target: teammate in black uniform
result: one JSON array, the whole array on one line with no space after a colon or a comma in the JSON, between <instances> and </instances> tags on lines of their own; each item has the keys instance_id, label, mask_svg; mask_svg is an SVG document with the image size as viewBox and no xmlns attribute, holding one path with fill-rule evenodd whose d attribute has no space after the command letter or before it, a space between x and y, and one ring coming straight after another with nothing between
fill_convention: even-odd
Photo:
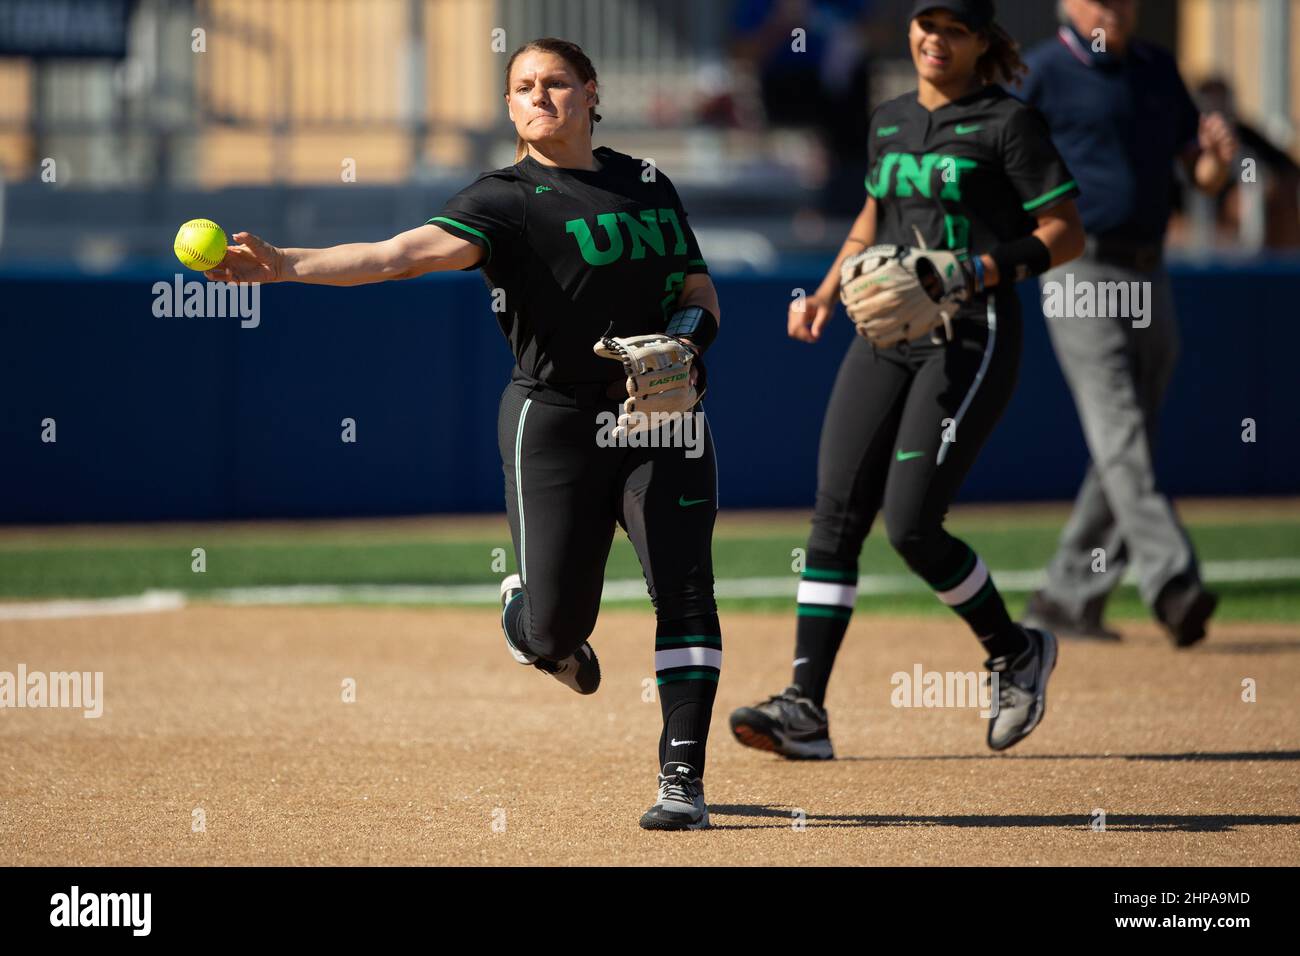
<instances>
[{"instance_id":1,"label":"teammate in black uniform","mask_svg":"<svg viewBox=\"0 0 1300 956\"><path fill-rule=\"evenodd\" d=\"M664 725L659 747L660 785L657 803L640 819L648 829L696 829L709 825L702 784L708 729L721 661L721 635L713 594L711 540L718 502L711 433L701 411L680 426L664 425L653 448L642 438L613 444L608 426L628 394L624 367L592 351L601 338L669 332L702 353L717 332L717 295L671 180L649 163L591 144L598 100L595 69L575 43L543 38L516 50L506 68L506 103L519 138L516 165L483 174L424 225L384 242L318 250L276 249L243 232L211 278L271 281L281 279L344 285L414 276L436 270L481 268L492 293L498 321L517 361L500 403L498 435L506 488L506 504L519 571L502 582L502 622L511 654L584 694L595 692L601 673L588 639L599 611L605 565L617 523L626 530L640 559L657 616L656 665ZM676 438L679 447L663 447L665 436Z\"/></svg>"},{"instance_id":2,"label":"teammate in black uniform","mask_svg":"<svg viewBox=\"0 0 1300 956\"><path fill-rule=\"evenodd\" d=\"M1043 118L993 83L1015 79L1023 69L1013 40L996 24L990 0L921 1L913 7L909 38L919 89L881 105L871 117L865 206L819 290L789 312L789 335L813 343L834 310L843 260L878 242L963 251L970 297L953 322L950 341L939 328L933 337L878 350L862 337L855 340L841 363L824 422L819 455L817 499L799 593L794 677L787 691L731 714L732 729L740 743L797 758L832 758L824 696L831 669L855 604L860 549L877 513L882 511L889 540L903 558L972 629L989 657L985 667L998 674L999 711L988 727L988 746L1001 751L1027 735L1043 716L1046 683L1057 656L1054 636L1013 624L986 567L969 546L946 531L943 524L949 504L1013 392L1021 347L1021 317L1013 284L1081 254L1084 236L1072 199L1079 191L1051 143Z\"/></svg>"}]
</instances>

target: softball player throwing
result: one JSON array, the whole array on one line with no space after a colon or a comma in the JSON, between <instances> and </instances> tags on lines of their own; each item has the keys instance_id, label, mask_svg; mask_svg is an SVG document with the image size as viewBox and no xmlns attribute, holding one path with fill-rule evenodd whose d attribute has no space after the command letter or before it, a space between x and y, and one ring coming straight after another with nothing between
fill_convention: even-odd
<instances>
[{"instance_id":1,"label":"softball player throwing","mask_svg":"<svg viewBox=\"0 0 1300 956\"><path fill-rule=\"evenodd\" d=\"M733 712L730 725L740 743L794 758L833 758L824 699L829 676L855 604L860 550L877 512L883 512L888 539L905 561L974 631L998 680L998 708L988 727L988 746L1000 751L1023 739L1043 719L1046 685L1058 655L1054 635L1013 624L985 565L971 548L943 528L947 508L1014 390L1021 346L1021 319L1014 284L1080 255L1085 238L1072 199L1079 193L1039 114L1009 95L994 80L1015 81L1023 69L1014 41L995 22L991 0L920 0L913 8L908 39L917 74L917 90L880 105L870 120L866 203L831 269L814 295L789 309L788 334L803 342L816 342L840 295L859 332L841 364L822 427L815 511L798 596L793 686L757 705Z\"/></svg>"},{"instance_id":2,"label":"softball player throwing","mask_svg":"<svg viewBox=\"0 0 1300 956\"><path fill-rule=\"evenodd\" d=\"M435 270L481 269L502 308L496 315L517 361L499 406L498 435L505 482L505 500L519 572L502 582L502 623L510 655L584 695L594 693L601 678L597 656L587 641L599 611L605 565L617 524L626 530L640 559L656 614L656 670L663 718L658 799L639 821L645 829L699 829L709 825L702 784L708 730L721 661L721 635L713 592L711 540L718 503L711 433L697 405L705 386L700 356L716 336L720 306L675 187L649 163L591 144L598 98L595 68L577 44L547 37L527 44L512 55L506 67L506 106L519 138L515 165L483 174L424 225L383 242L318 249L277 249L244 232L209 278L254 281L297 281L343 285L412 277ZM696 421L699 442L685 450L679 440ZM659 412L672 417L653 441L644 432L660 423Z\"/></svg>"}]
</instances>

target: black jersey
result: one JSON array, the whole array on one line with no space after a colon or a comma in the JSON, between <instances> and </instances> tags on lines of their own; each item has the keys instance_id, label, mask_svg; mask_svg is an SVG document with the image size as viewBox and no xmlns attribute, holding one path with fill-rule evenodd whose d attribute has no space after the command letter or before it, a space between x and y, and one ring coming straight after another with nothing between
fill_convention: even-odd
<instances>
[{"instance_id":1,"label":"black jersey","mask_svg":"<svg viewBox=\"0 0 1300 956\"><path fill-rule=\"evenodd\" d=\"M1080 194L1077 185L1052 142L1044 117L997 86L991 84L931 112L920 104L914 91L879 105L871 117L866 190L878 203L876 242L918 246L913 226L919 229L927 247L987 253L1001 242L1031 234L1036 225L1034 214Z\"/></svg>"},{"instance_id":2,"label":"black jersey","mask_svg":"<svg viewBox=\"0 0 1300 956\"><path fill-rule=\"evenodd\" d=\"M651 164L603 147L592 152L599 168L589 171L545 166L529 156L513 166L487 173L449 200L439 215L427 221L481 247L486 253L479 265L493 291L493 308L516 357L516 374L554 385L609 383L624 376L619 364L593 354L593 345L605 333L622 337L663 331L674 309L687 274L708 272L680 200L669 178Z\"/></svg>"}]
</instances>

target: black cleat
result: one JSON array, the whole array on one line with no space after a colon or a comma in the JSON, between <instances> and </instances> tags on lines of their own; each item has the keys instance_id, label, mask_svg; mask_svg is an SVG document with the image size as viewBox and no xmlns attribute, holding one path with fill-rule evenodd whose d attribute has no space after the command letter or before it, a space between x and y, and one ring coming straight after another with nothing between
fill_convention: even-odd
<instances>
[{"instance_id":1,"label":"black cleat","mask_svg":"<svg viewBox=\"0 0 1300 956\"><path fill-rule=\"evenodd\" d=\"M1167 630L1176 647L1185 648L1196 644L1206 636L1208 621L1215 611L1219 599L1217 595L1180 576L1166 584L1157 599L1155 608L1157 619Z\"/></svg>"},{"instance_id":2,"label":"black cleat","mask_svg":"<svg viewBox=\"0 0 1300 956\"><path fill-rule=\"evenodd\" d=\"M539 658L533 663L534 667L550 675L579 694L588 695L595 693L599 686L601 677L599 663L594 651L588 642L584 642L573 654L560 661L551 661Z\"/></svg>"},{"instance_id":3,"label":"black cleat","mask_svg":"<svg viewBox=\"0 0 1300 956\"><path fill-rule=\"evenodd\" d=\"M828 713L804 696L798 685L792 685L784 691L755 706L738 708L730 715L730 726L734 736L742 745L779 754L791 759L833 759L834 755L829 735Z\"/></svg>"},{"instance_id":4,"label":"black cleat","mask_svg":"<svg viewBox=\"0 0 1300 956\"><path fill-rule=\"evenodd\" d=\"M508 651L518 663L528 665L548 674L578 693L585 695L593 694L598 689L601 677L598 659L590 644L586 641L571 655L559 661L551 661L516 648L506 633L506 639ZM503 629L505 608L524 593L519 574L512 574L503 579L501 586L501 600L503 611Z\"/></svg>"},{"instance_id":5,"label":"black cleat","mask_svg":"<svg viewBox=\"0 0 1300 956\"><path fill-rule=\"evenodd\" d=\"M989 720L988 746L995 751L1005 750L1029 735L1045 716L1046 686L1057 660L1057 642L1050 632L1035 628L1023 628L1030 645L1015 659L1005 655L985 661L985 668L998 677L997 710Z\"/></svg>"}]
</instances>

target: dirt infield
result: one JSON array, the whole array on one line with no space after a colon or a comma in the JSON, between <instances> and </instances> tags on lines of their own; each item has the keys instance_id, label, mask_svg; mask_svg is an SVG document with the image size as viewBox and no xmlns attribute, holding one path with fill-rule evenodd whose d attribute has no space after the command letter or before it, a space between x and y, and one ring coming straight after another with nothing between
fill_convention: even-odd
<instances>
[{"instance_id":1,"label":"dirt infield","mask_svg":"<svg viewBox=\"0 0 1300 956\"><path fill-rule=\"evenodd\" d=\"M893 708L889 675L921 665L928 670L977 670L979 648L957 622L858 616L850 630L828 700L839 761L797 765L736 746L726 729L726 713L785 682L791 647L790 615L724 615L725 655L706 782L714 830L697 833L644 833L635 824L653 797L659 704L643 700L643 679L652 678L652 618L644 612L605 613L592 640L602 659L605 684L594 698L581 698L508 658L492 611L194 607L160 614L0 623L0 671L103 671L105 706L99 720L68 710L0 709L0 857L17 864L901 864L1300 864L1300 635L1293 626L1245 624L1218 628L1203 648L1175 654L1151 625L1130 625L1120 647L1066 645L1051 688L1048 717L1034 735L1005 756L987 752L976 710ZM1257 681L1257 703L1242 702L1244 678ZM356 680L356 703L341 701L344 679ZM1091 828L1094 809L1105 811L1105 831ZM202 809L207 830L193 833L194 811Z\"/></svg>"}]
</instances>

